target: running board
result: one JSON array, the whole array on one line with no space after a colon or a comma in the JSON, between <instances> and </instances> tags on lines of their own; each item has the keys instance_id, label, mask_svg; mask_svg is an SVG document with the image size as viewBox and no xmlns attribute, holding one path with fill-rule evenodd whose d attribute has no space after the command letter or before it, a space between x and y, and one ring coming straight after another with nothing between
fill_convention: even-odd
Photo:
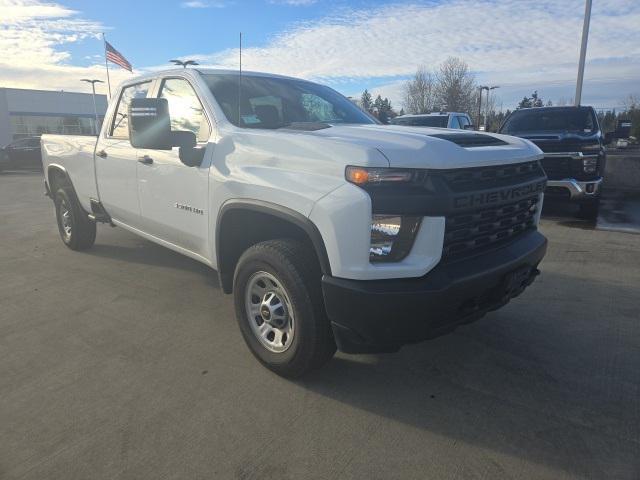
<instances>
[{"instance_id":1,"label":"running board","mask_svg":"<svg viewBox=\"0 0 640 480\"><path fill-rule=\"evenodd\" d=\"M94 199L90 199L90 203L92 212L87 215L92 221L102 223L107 223L114 227L115 227L109 215L106 211L100 201Z\"/></svg>"}]
</instances>

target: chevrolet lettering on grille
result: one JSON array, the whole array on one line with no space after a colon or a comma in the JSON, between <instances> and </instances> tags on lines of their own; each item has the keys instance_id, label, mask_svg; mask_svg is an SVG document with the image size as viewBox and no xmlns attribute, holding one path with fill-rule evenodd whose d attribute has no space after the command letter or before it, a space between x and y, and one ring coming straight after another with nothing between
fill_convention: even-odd
<instances>
[{"instance_id":1,"label":"chevrolet lettering on grille","mask_svg":"<svg viewBox=\"0 0 640 480\"><path fill-rule=\"evenodd\" d=\"M460 196L454 198L454 209L462 208L479 207L526 197L543 192L546 185L546 181L541 181L517 187L486 192L476 193Z\"/></svg>"}]
</instances>

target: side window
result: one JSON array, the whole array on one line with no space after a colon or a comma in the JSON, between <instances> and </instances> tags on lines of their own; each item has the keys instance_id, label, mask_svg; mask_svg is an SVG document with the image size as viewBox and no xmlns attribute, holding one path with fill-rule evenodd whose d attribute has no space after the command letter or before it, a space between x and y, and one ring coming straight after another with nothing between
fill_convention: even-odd
<instances>
[{"instance_id":1,"label":"side window","mask_svg":"<svg viewBox=\"0 0 640 480\"><path fill-rule=\"evenodd\" d=\"M165 98L168 102L172 131L190 131L195 134L199 142L208 141L210 134L210 127L204 113L203 107L195 92L189 83L183 79L174 78L164 80L160 92L160 98Z\"/></svg>"},{"instance_id":2,"label":"side window","mask_svg":"<svg viewBox=\"0 0 640 480\"><path fill-rule=\"evenodd\" d=\"M451 124L449 128L456 129L460 129L461 127L459 123L458 118L457 116L451 116Z\"/></svg>"},{"instance_id":3,"label":"side window","mask_svg":"<svg viewBox=\"0 0 640 480\"><path fill-rule=\"evenodd\" d=\"M464 128L463 129L470 124L469 120L466 118L468 117L460 116L458 118L460 126L460 128Z\"/></svg>"},{"instance_id":4,"label":"side window","mask_svg":"<svg viewBox=\"0 0 640 480\"><path fill-rule=\"evenodd\" d=\"M111 125L110 136L120 138L129 138L128 127L128 108L133 98L145 98L152 82L148 81L148 82L141 83L129 86L124 88L121 94L115 114Z\"/></svg>"},{"instance_id":5,"label":"side window","mask_svg":"<svg viewBox=\"0 0 640 480\"><path fill-rule=\"evenodd\" d=\"M305 93L301 97L301 102L307 116L307 121L318 122L327 122L334 121L340 117L334 110L333 105L329 102L313 94Z\"/></svg>"}]
</instances>

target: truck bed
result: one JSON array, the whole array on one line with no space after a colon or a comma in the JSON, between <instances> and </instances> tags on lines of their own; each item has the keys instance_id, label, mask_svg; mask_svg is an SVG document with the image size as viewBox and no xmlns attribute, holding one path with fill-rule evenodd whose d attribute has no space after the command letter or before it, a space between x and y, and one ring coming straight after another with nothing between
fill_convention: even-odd
<instances>
[{"instance_id":1,"label":"truck bed","mask_svg":"<svg viewBox=\"0 0 640 480\"><path fill-rule=\"evenodd\" d=\"M98 194L95 179L95 171L94 155L97 137L93 136L63 135L54 135L46 134L41 136L42 159L45 175L48 180L49 166L55 165L61 167L66 171L72 182L84 210L90 211L89 198L98 198Z\"/></svg>"}]
</instances>

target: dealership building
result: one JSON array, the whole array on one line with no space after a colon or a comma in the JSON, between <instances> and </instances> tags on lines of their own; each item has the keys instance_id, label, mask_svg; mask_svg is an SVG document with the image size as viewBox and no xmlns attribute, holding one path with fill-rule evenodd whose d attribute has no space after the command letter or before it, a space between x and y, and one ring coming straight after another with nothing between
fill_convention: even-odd
<instances>
[{"instance_id":1,"label":"dealership building","mask_svg":"<svg viewBox=\"0 0 640 480\"><path fill-rule=\"evenodd\" d=\"M0 88L0 148L17 139L40 135L45 133L79 135L95 135L95 120L93 99L91 93L82 93L58 91L50 91L8 88ZM96 95L96 102L99 125L101 123L107 108L107 99L105 95Z\"/></svg>"}]
</instances>

